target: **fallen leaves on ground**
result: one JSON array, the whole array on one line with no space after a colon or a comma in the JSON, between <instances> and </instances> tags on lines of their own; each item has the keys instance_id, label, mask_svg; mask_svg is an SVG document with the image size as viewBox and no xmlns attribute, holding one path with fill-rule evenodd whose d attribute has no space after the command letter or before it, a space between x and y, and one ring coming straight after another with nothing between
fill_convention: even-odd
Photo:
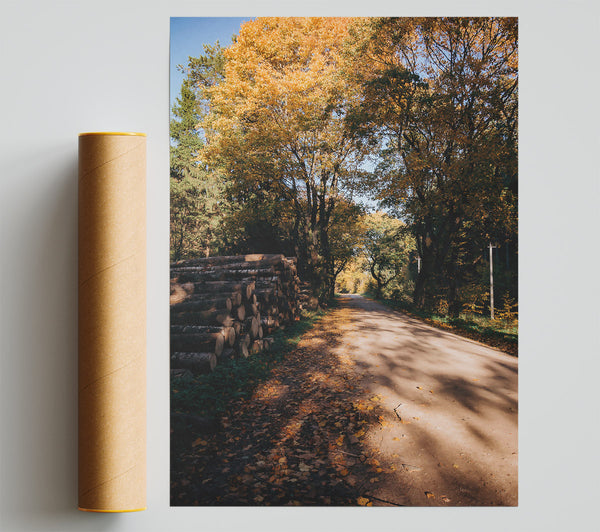
<instances>
[{"instance_id":1,"label":"fallen leaves on ground","mask_svg":"<svg viewBox=\"0 0 600 532\"><path fill-rule=\"evenodd\" d=\"M210 436L190 437L190 444L173 446L176 450L171 458L171 504L175 506L206 505L350 505L372 506L372 501L364 496L387 472L364 443L369 431L381 429L381 396L370 394L361 387L360 379L354 370L351 356L334 354L333 349L339 346L340 328L349 324L349 312L344 309L336 309L318 323L271 373L267 381L257 386L250 400L231 400L227 415L220 420L220 429Z\"/></svg>"}]
</instances>

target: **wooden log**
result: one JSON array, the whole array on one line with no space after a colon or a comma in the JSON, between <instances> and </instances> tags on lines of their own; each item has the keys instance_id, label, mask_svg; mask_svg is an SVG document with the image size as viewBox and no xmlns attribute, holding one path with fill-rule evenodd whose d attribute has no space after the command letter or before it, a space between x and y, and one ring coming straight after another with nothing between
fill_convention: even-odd
<instances>
[{"instance_id":1,"label":"wooden log","mask_svg":"<svg viewBox=\"0 0 600 532\"><path fill-rule=\"evenodd\" d=\"M249 350L252 355L262 352L263 348L263 344L262 340L257 339L252 342L252 343Z\"/></svg>"},{"instance_id":2,"label":"wooden log","mask_svg":"<svg viewBox=\"0 0 600 532\"><path fill-rule=\"evenodd\" d=\"M224 338L226 343L230 346L234 346L235 344L236 336L237 336L234 328L232 327L226 327L228 328L224 328Z\"/></svg>"},{"instance_id":3,"label":"wooden log","mask_svg":"<svg viewBox=\"0 0 600 532\"><path fill-rule=\"evenodd\" d=\"M215 325L230 326L234 323L234 319L228 311L217 311L207 310L209 311L193 312L175 312L171 311L170 316L170 320L171 324L196 325Z\"/></svg>"},{"instance_id":4,"label":"wooden log","mask_svg":"<svg viewBox=\"0 0 600 532\"><path fill-rule=\"evenodd\" d=\"M193 341L203 343L208 343L212 341L221 340L225 341L227 336L224 330L222 329L216 332L199 332L195 331L192 325L187 332L182 333L178 332L171 332L171 339L176 339L185 338L190 340L190 342ZM226 331L233 330L231 327L228 327Z\"/></svg>"},{"instance_id":5,"label":"wooden log","mask_svg":"<svg viewBox=\"0 0 600 532\"><path fill-rule=\"evenodd\" d=\"M188 297L187 301L212 300L221 300L230 299L235 306L236 294L241 297L241 291L228 289L227 290L213 289L202 286L198 283L186 283L191 285L195 284L199 285L194 289L194 293Z\"/></svg>"},{"instance_id":6,"label":"wooden log","mask_svg":"<svg viewBox=\"0 0 600 532\"><path fill-rule=\"evenodd\" d=\"M194 287L192 283L188 283L180 284L175 282L171 282L170 291L170 305L171 305L185 301L194 291Z\"/></svg>"},{"instance_id":7,"label":"wooden log","mask_svg":"<svg viewBox=\"0 0 600 532\"><path fill-rule=\"evenodd\" d=\"M276 264L281 262L285 257L280 254L249 254L245 255L225 256L204 257L179 261L171 264L171 267L175 267L186 264L189 265L212 265L225 264L239 262L250 262L265 261Z\"/></svg>"},{"instance_id":8,"label":"wooden log","mask_svg":"<svg viewBox=\"0 0 600 532\"><path fill-rule=\"evenodd\" d=\"M249 334L243 334L239 339L237 346L237 352L239 356L246 358L249 356L249 348L251 341Z\"/></svg>"},{"instance_id":9,"label":"wooden log","mask_svg":"<svg viewBox=\"0 0 600 532\"><path fill-rule=\"evenodd\" d=\"M223 335L219 333L210 333L208 334L171 334L170 340L171 344L171 352L211 352L218 356L222 353L225 342Z\"/></svg>"},{"instance_id":10,"label":"wooden log","mask_svg":"<svg viewBox=\"0 0 600 532\"><path fill-rule=\"evenodd\" d=\"M242 323L238 321L234 321L234 322L232 325L233 328L236 334L236 337L240 335L241 333L242 327Z\"/></svg>"},{"instance_id":11,"label":"wooden log","mask_svg":"<svg viewBox=\"0 0 600 532\"><path fill-rule=\"evenodd\" d=\"M267 337L263 338L263 346L264 350L269 351L271 351L273 347L274 343L274 338L272 337Z\"/></svg>"},{"instance_id":12,"label":"wooden log","mask_svg":"<svg viewBox=\"0 0 600 532\"><path fill-rule=\"evenodd\" d=\"M254 281L229 281L226 280L222 281L210 281L190 283L185 284L193 286L193 290L196 291L214 293L241 292L243 298L248 298L256 288Z\"/></svg>"},{"instance_id":13,"label":"wooden log","mask_svg":"<svg viewBox=\"0 0 600 532\"><path fill-rule=\"evenodd\" d=\"M291 276L289 266L286 266L282 263L278 263L271 261L239 261L226 264L214 265L202 265L186 263L174 265L170 268L175 271L181 271L187 269L193 269L197 271L211 272L231 270L254 269L272 269L283 274L285 272Z\"/></svg>"},{"instance_id":14,"label":"wooden log","mask_svg":"<svg viewBox=\"0 0 600 532\"><path fill-rule=\"evenodd\" d=\"M226 344L233 346L236 338L236 333L233 327L213 326L185 325L171 325L170 329L171 335L182 335L186 334L190 335L192 334L197 337L204 336L208 339L214 339L218 335L222 335Z\"/></svg>"},{"instance_id":15,"label":"wooden log","mask_svg":"<svg viewBox=\"0 0 600 532\"><path fill-rule=\"evenodd\" d=\"M260 323L256 316L252 316L244 321L245 331L249 334L252 339L258 338Z\"/></svg>"},{"instance_id":16,"label":"wooden log","mask_svg":"<svg viewBox=\"0 0 600 532\"><path fill-rule=\"evenodd\" d=\"M244 321L244 320L246 316L246 309L244 305L239 305L241 306L236 307L232 312L233 317L239 321Z\"/></svg>"},{"instance_id":17,"label":"wooden log","mask_svg":"<svg viewBox=\"0 0 600 532\"><path fill-rule=\"evenodd\" d=\"M225 327L216 325L211 325L207 326L203 325L184 325L174 324L170 326L170 330L171 334L197 334L220 333L226 338L226 329L229 327Z\"/></svg>"},{"instance_id":18,"label":"wooden log","mask_svg":"<svg viewBox=\"0 0 600 532\"><path fill-rule=\"evenodd\" d=\"M194 293L187 297L186 301L205 300L213 299L220 300L230 299L233 305L239 305L242 298L242 294L241 290L212 288L204 286L198 283L186 283L190 285L197 284L198 286L194 289Z\"/></svg>"},{"instance_id":19,"label":"wooden log","mask_svg":"<svg viewBox=\"0 0 600 532\"><path fill-rule=\"evenodd\" d=\"M170 360L172 369L186 369L196 374L205 374L213 371L217 364L217 358L214 353L206 352L174 352L171 356Z\"/></svg>"},{"instance_id":20,"label":"wooden log","mask_svg":"<svg viewBox=\"0 0 600 532\"><path fill-rule=\"evenodd\" d=\"M172 305L170 309L174 312L188 312L211 311L218 311L231 312L233 305L230 297L222 298L207 298L200 296L192 296L192 298L186 300L186 301Z\"/></svg>"},{"instance_id":21,"label":"wooden log","mask_svg":"<svg viewBox=\"0 0 600 532\"><path fill-rule=\"evenodd\" d=\"M259 297L262 295L279 295L280 291L282 290L281 283L269 282L257 282L254 293Z\"/></svg>"},{"instance_id":22,"label":"wooden log","mask_svg":"<svg viewBox=\"0 0 600 532\"><path fill-rule=\"evenodd\" d=\"M231 291L223 292L216 292L200 291L198 290L188 296L188 297L184 303L192 302L198 304L202 302L205 303L206 308L211 308L211 306L220 307L222 308L229 305L228 300L233 305L235 299L234 296L237 292L238 296L240 291L236 292Z\"/></svg>"},{"instance_id":23,"label":"wooden log","mask_svg":"<svg viewBox=\"0 0 600 532\"><path fill-rule=\"evenodd\" d=\"M268 289L261 289L255 290L254 294L255 294L257 301L263 305L277 304L279 297L279 289L275 288L270 288Z\"/></svg>"},{"instance_id":24,"label":"wooden log","mask_svg":"<svg viewBox=\"0 0 600 532\"><path fill-rule=\"evenodd\" d=\"M226 281L247 279L252 280L258 278L264 278L271 279L275 277L273 268L228 270L204 271L193 268L182 268L175 270L171 270L171 279L175 280L180 283L207 281Z\"/></svg>"},{"instance_id":25,"label":"wooden log","mask_svg":"<svg viewBox=\"0 0 600 532\"><path fill-rule=\"evenodd\" d=\"M246 287L250 286L251 290L264 288L279 287L279 277L276 275L272 276L255 278L249 277L240 279L226 280L200 280L192 282L180 283L183 285L193 286L194 292L201 292L205 291L218 293L230 290L231 292L240 291L243 293ZM180 284L176 277L170 282Z\"/></svg>"},{"instance_id":26,"label":"wooden log","mask_svg":"<svg viewBox=\"0 0 600 532\"><path fill-rule=\"evenodd\" d=\"M231 297L231 299L233 306L238 306L242 304L242 300L243 300L241 292L234 292Z\"/></svg>"}]
</instances>

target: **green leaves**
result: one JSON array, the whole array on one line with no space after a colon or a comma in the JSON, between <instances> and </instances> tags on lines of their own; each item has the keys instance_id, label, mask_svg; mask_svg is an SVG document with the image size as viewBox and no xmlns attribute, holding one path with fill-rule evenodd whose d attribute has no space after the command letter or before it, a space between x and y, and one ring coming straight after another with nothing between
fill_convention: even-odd
<instances>
[{"instance_id":1,"label":"green leaves","mask_svg":"<svg viewBox=\"0 0 600 532\"><path fill-rule=\"evenodd\" d=\"M472 265L488 240L516 243L517 143L517 53L516 20L492 18L381 18L364 23L358 30L356 43L347 50L355 81L362 84L363 97L348 118L349 127L380 146L375 190L385 206L402 215L412 229L423 265L415 287L415 301L420 305L434 306L436 298L445 298L450 312L455 313L461 306L460 288L476 273ZM516 292L516 283L510 289Z\"/></svg>"},{"instance_id":2,"label":"green leaves","mask_svg":"<svg viewBox=\"0 0 600 532\"><path fill-rule=\"evenodd\" d=\"M171 261L214 253L222 242L221 223L228 208L224 193L224 177L214 169L209 170L200 158L204 143L197 128L204 111L203 106L205 91L199 83L201 78L205 83L219 79L223 66L222 50L218 47L204 47L208 54L197 59L190 58L190 70L182 85L180 94L172 110L174 118L170 121L170 134L171 138L170 155L171 237Z\"/></svg>"},{"instance_id":3,"label":"green leaves","mask_svg":"<svg viewBox=\"0 0 600 532\"><path fill-rule=\"evenodd\" d=\"M376 212L365 217L366 232L364 238L364 249L370 272L376 283L376 293L378 297L391 294L392 290L406 291L405 283L409 280L408 268L410 256L414 249L414 242L403 223L399 220L381 212Z\"/></svg>"}]
</instances>

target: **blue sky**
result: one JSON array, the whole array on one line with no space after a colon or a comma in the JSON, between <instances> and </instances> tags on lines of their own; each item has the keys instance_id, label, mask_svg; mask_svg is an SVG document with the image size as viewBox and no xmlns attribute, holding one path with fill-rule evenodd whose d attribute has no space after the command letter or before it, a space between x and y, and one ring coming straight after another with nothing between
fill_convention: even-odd
<instances>
[{"instance_id":1,"label":"blue sky","mask_svg":"<svg viewBox=\"0 0 600 532\"><path fill-rule=\"evenodd\" d=\"M222 18L212 17L171 17L170 22L170 110L178 95L185 75L177 70L177 65L187 66L189 56L196 57L203 53L203 44L213 44L218 40L222 46L228 46L231 42L232 35L239 33L240 25L245 21L253 19L249 17L243 18L226 17Z\"/></svg>"}]
</instances>

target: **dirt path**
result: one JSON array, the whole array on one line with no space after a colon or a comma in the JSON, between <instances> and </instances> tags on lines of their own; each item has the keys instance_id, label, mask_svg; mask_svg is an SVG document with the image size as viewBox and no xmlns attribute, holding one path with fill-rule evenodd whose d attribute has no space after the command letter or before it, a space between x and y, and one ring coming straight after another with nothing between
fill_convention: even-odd
<instances>
[{"instance_id":1,"label":"dirt path","mask_svg":"<svg viewBox=\"0 0 600 532\"><path fill-rule=\"evenodd\" d=\"M387 475L374 494L382 499L397 500L401 494L403 504L416 505L517 505L517 397L517 359L494 349L423 324L419 321L361 297L345 297L343 305L351 309L353 325L344 335L340 351L351 349L357 371L369 376L369 391L380 396L385 420L381 429L370 433L368 446L378 450L384 461L397 465L395 474Z\"/></svg>"},{"instance_id":2,"label":"dirt path","mask_svg":"<svg viewBox=\"0 0 600 532\"><path fill-rule=\"evenodd\" d=\"M297 349L276 366L268 381L259 385L249 400L232 401L229 415L221 420L221 426L212 434L192 435L184 450L172 456L172 505L407 505L412 506L517 505L517 358L432 327L359 296L341 297L340 304L304 336Z\"/></svg>"}]
</instances>

